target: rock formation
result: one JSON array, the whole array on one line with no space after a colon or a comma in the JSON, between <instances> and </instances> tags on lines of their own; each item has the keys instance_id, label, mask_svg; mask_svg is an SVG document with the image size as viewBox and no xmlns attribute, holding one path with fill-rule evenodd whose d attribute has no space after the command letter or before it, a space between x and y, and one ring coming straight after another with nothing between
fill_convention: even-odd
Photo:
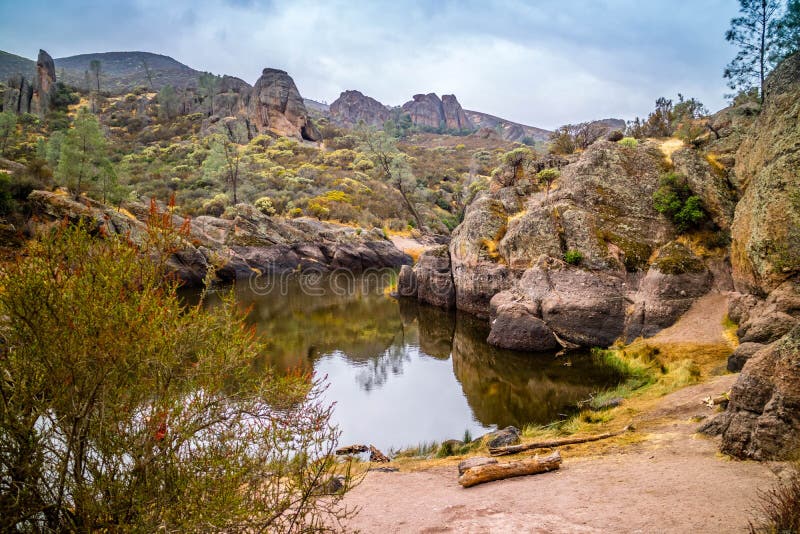
<instances>
[{"instance_id":1,"label":"rock formation","mask_svg":"<svg viewBox=\"0 0 800 534\"><path fill-rule=\"evenodd\" d=\"M313 141L321 141L321 136L310 120L302 98L293 80L285 71L269 68L265 68L253 88L249 109L249 114L256 129L259 133L270 132L281 135Z\"/></svg>"},{"instance_id":2,"label":"rock formation","mask_svg":"<svg viewBox=\"0 0 800 534\"><path fill-rule=\"evenodd\" d=\"M607 346L619 338L628 339L651 335L672 324L701 295L724 282L724 269L713 263L725 260L699 258L690 248L676 241L676 231L672 224L654 209L652 197L659 184L664 158L656 143L644 143L633 149L602 140L589 147L572 163L563 168L555 191L532 191L528 182L494 180L489 191L481 193L467 209L462 224L453 231L448 258L432 259L433 252L424 253L414 270L414 278L408 272L401 282L415 282L417 299L432 292L425 290L425 280L445 281L436 287L454 287L456 308L490 319L489 343L519 350L549 350L559 345ZM712 185L697 193L710 200L718 199L721 219L726 213L718 189ZM707 177L709 162L692 160L691 171ZM580 251L580 265L570 265L564 261L566 251Z\"/></svg>"},{"instance_id":3,"label":"rock formation","mask_svg":"<svg viewBox=\"0 0 800 534\"><path fill-rule=\"evenodd\" d=\"M389 110L382 104L373 98L363 95L360 91L349 90L341 93L339 97L330 106L329 110L332 118L336 123L351 127L358 124L362 121L368 125L381 127L390 116Z\"/></svg>"},{"instance_id":4,"label":"rock formation","mask_svg":"<svg viewBox=\"0 0 800 534\"><path fill-rule=\"evenodd\" d=\"M3 111L8 111L19 114L26 113L33 113L42 117L50 111L52 97L55 90L56 78L54 62L50 55L45 50L40 50L36 65L36 75L33 85L21 74L14 75L8 81L3 100Z\"/></svg>"},{"instance_id":5,"label":"rock formation","mask_svg":"<svg viewBox=\"0 0 800 534\"><path fill-rule=\"evenodd\" d=\"M168 258L167 265L178 278L189 285L200 285L212 264L215 268L215 276L224 282L251 277L256 273L269 274L291 272L297 270L323 272L339 269L357 272L372 268L397 268L411 262L411 258L400 251L378 230L358 234L354 228L303 218L285 220L266 216L250 205L238 204L232 219L201 216L191 219L186 237L180 250ZM84 221L102 233L125 235L136 241L145 235L150 209L139 203L126 203L125 208L133 217L94 201L86 200L87 205L48 191L34 191L29 197L33 213L30 232L39 233L65 220L73 222ZM184 226L184 219L176 215L172 218L176 229Z\"/></svg>"},{"instance_id":6,"label":"rock formation","mask_svg":"<svg viewBox=\"0 0 800 534\"><path fill-rule=\"evenodd\" d=\"M742 343L729 361L729 368L742 370L731 392L727 410L702 428L705 432L722 435L722 450L735 456L759 459L788 458L800 448L800 180L797 173L800 150L800 135L797 130L797 107L800 100L800 54L795 54L778 66L767 79L763 108L742 140L734 159L735 182L744 195L736 206L732 227L731 257L735 287L741 293L730 302L729 317L739 324L738 335Z\"/></svg>"},{"instance_id":7,"label":"rock formation","mask_svg":"<svg viewBox=\"0 0 800 534\"><path fill-rule=\"evenodd\" d=\"M3 110L19 114L24 113L29 113L31 109L31 102L33 94L33 88L27 79L22 75L14 75L8 80L3 101Z\"/></svg>"},{"instance_id":8,"label":"rock formation","mask_svg":"<svg viewBox=\"0 0 800 534\"><path fill-rule=\"evenodd\" d=\"M413 96L413 100L406 103L401 107L404 112L408 113L414 125L430 129L473 130L474 126L464 111L454 95L444 95L441 100L434 92L427 94L418 94Z\"/></svg>"}]
</instances>

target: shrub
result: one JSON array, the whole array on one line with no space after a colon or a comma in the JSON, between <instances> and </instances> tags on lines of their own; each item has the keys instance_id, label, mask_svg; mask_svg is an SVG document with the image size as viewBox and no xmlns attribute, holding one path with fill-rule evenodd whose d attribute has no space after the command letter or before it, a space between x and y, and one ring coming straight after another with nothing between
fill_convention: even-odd
<instances>
[{"instance_id":1,"label":"shrub","mask_svg":"<svg viewBox=\"0 0 800 534\"><path fill-rule=\"evenodd\" d=\"M661 177L659 189L653 195L654 209L670 218L680 232L696 227L707 218L702 201L698 196L694 195L686 182L686 178L676 173L667 173Z\"/></svg>"},{"instance_id":2,"label":"shrub","mask_svg":"<svg viewBox=\"0 0 800 534\"><path fill-rule=\"evenodd\" d=\"M787 480L768 491L759 494L759 510L761 517L756 524L750 523L750 532L755 533L763 533L767 534L778 533L793 533L800 532L800 462L794 462Z\"/></svg>"},{"instance_id":3,"label":"shrub","mask_svg":"<svg viewBox=\"0 0 800 534\"><path fill-rule=\"evenodd\" d=\"M230 297L215 307L183 305L160 260L175 250L178 236L170 232L171 216L156 213L144 242L151 245L140 248L127 239L93 239L84 227L62 229L38 242L31 243L26 254L0 272L0 331L4 332L0 353L0 392L3 400L0 418L0 530L5 532L84 531L312 531L341 520L340 495L349 488L349 476L340 491L331 489L336 431L329 423L330 409L319 401L320 386L306 373L282 376L269 369L253 372L252 365L265 349L243 322L244 316Z\"/></svg>"},{"instance_id":4,"label":"shrub","mask_svg":"<svg viewBox=\"0 0 800 534\"><path fill-rule=\"evenodd\" d=\"M627 148L636 148L638 145L638 141L636 138L632 137L624 137L618 141L619 146L620 145Z\"/></svg>"},{"instance_id":5,"label":"shrub","mask_svg":"<svg viewBox=\"0 0 800 534\"><path fill-rule=\"evenodd\" d=\"M262 213L268 216L273 216L276 212L273 202L271 198L266 196L258 198L254 203L254 206Z\"/></svg>"},{"instance_id":6,"label":"shrub","mask_svg":"<svg viewBox=\"0 0 800 534\"><path fill-rule=\"evenodd\" d=\"M583 259L583 255L579 250L571 249L564 253L564 261L572 265L577 265L581 263Z\"/></svg>"}]
</instances>

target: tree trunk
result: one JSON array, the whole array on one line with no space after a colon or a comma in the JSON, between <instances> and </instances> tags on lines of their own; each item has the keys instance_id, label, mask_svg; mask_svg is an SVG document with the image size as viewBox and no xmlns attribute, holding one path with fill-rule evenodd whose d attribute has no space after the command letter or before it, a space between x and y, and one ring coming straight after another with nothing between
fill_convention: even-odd
<instances>
[{"instance_id":1,"label":"tree trunk","mask_svg":"<svg viewBox=\"0 0 800 534\"><path fill-rule=\"evenodd\" d=\"M559 469L562 459L559 451L553 453L543 458L535 458L500 464L490 464L474 467L467 470L458 479L459 484L466 488L482 483L514 477L544 473L550 471Z\"/></svg>"},{"instance_id":2,"label":"tree trunk","mask_svg":"<svg viewBox=\"0 0 800 534\"><path fill-rule=\"evenodd\" d=\"M540 448L552 448L567 445L591 442L606 439L620 435L632 430L631 426L626 426L623 430L616 432L609 432L593 436L578 438L567 438L538 442L516 445L501 447L493 447L488 450L492 456L498 456L507 455Z\"/></svg>"}]
</instances>

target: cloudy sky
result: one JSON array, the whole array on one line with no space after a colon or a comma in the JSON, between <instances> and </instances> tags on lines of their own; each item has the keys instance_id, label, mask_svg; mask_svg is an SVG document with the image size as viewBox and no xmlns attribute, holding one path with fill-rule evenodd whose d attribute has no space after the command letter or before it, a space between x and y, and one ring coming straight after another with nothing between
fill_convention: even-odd
<instances>
[{"instance_id":1,"label":"cloudy sky","mask_svg":"<svg viewBox=\"0 0 800 534\"><path fill-rule=\"evenodd\" d=\"M545 128L597 118L645 116L658 96L675 97L678 92L701 99L712 111L723 107L726 90L721 71L735 52L722 37L738 7L737 0L396 0L392 1L230 0L72 0L0 0L0 49L34 59L40 47L57 57L93 52L142 50L168 55L196 69L239 76L252 84L266 65L289 71L304 97L331 103L344 89L357 89L387 104L400 105L419 92L455 93L464 107Z\"/></svg>"}]
</instances>

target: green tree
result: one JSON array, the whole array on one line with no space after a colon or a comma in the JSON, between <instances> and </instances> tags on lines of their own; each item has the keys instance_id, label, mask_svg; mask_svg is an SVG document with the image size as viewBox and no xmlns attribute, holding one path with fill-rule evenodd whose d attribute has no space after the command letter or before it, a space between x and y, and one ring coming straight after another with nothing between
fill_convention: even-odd
<instances>
[{"instance_id":1,"label":"green tree","mask_svg":"<svg viewBox=\"0 0 800 534\"><path fill-rule=\"evenodd\" d=\"M553 168L545 168L537 173L537 178L541 184L545 186L546 197L548 196L551 185L560 175L560 170Z\"/></svg>"},{"instance_id":2,"label":"green tree","mask_svg":"<svg viewBox=\"0 0 800 534\"><path fill-rule=\"evenodd\" d=\"M97 117L91 113L84 107L79 110L74 122L73 128L66 132L60 145L60 151L58 165L56 169L56 178L58 182L72 192L75 198L79 198L87 181L100 182L104 196L115 179L113 168L106 155L106 142Z\"/></svg>"},{"instance_id":3,"label":"green tree","mask_svg":"<svg viewBox=\"0 0 800 534\"><path fill-rule=\"evenodd\" d=\"M777 49L773 57L774 61L779 61L784 58L800 51L800 0L788 0L785 13L779 20L777 24Z\"/></svg>"},{"instance_id":4,"label":"green tree","mask_svg":"<svg viewBox=\"0 0 800 534\"><path fill-rule=\"evenodd\" d=\"M177 93L172 85L166 85L158 92L159 117L166 120L174 118L177 114L178 100Z\"/></svg>"},{"instance_id":5,"label":"green tree","mask_svg":"<svg viewBox=\"0 0 800 534\"><path fill-rule=\"evenodd\" d=\"M214 97L221 81L220 77L208 72L203 72L198 79L198 85L199 91L204 100L208 99L210 108L209 116L214 114Z\"/></svg>"},{"instance_id":6,"label":"green tree","mask_svg":"<svg viewBox=\"0 0 800 534\"><path fill-rule=\"evenodd\" d=\"M238 203L238 189L241 177L242 163L243 155L238 144L231 140L229 136L222 134L215 134L209 137L209 143L210 151L203 163L204 174L210 178L222 178L223 181L230 186L234 205Z\"/></svg>"},{"instance_id":7,"label":"green tree","mask_svg":"<svg viewBox=\"0 0 800 534\"><path fill-rule=\"evenodd\" d=\"M95 59L90 61L89 69L94 77L96 85L96 91L99 92L100 90L100 81L101 77L102 65L100 60Z\"/></svg>"},{"instance_id":8,"label":"green tree","mask_svg":"<svg viewBox=\"0 0 800 534\"><path fill-rule=\"evenodd\" d=\"M400 195L406 207L416 222L416 227L422 230L424 227L422 219L417 209L414 194L417 185L407 156L398 150L395 138L383 131L370 127L361 127L356 131L361 141L361 150L373 161L376 170L384 181L392 186Z\"/></svg>"},{"instance_id":9,"label":"green tree","mask_svg":"<svg viewBox=\"0 0 800 534\"><path fill-rule=\"evenodd\" d=\"M181 237L170 230L172 215L151 212L151 227L140 246L125 238L94 239L84 227L68 227L29 245L27 253L0 272L0 329L3 333L0 357L0 528L4 532L198 532L203 531L314 532L334 528L346 514L340 506L341 495L350 487L349 475L333 480L337 430L329 424L331 409L319 400L320 386L307 374L282 375L252 366L266 348L254 337L231 298L214 307L183 305L160 260L177 249Z\"/></svg>"},{"instance_id":10,"label":"green tree","mask_svg":"<svg viewBox=\"0 0 800 534\"><path fill-rule=\"evenodd\" d=\"M5 156L9 142L13 139L16 132L17 117L13 112L5 111L0 114L0 156Z\"/></svg>"},{"instance_id":11,"label":"green tree","mask_svg":"<svg viewBox=\"0 0 800 534\"><path fill-rule=\"evenodd\" d=\"M774 57L778 44L778 21L781 5L780 0L739 0L740 8L740 16L731 20L731 25L725 35L726 40L737 46L738 51L735 57L727 66L724 72L724 77L729 80L729 87L734 90L745 89L757 84L763 101L764 95L764 84L766 75L774 65Z\"/></svg>"}]
</instances>

